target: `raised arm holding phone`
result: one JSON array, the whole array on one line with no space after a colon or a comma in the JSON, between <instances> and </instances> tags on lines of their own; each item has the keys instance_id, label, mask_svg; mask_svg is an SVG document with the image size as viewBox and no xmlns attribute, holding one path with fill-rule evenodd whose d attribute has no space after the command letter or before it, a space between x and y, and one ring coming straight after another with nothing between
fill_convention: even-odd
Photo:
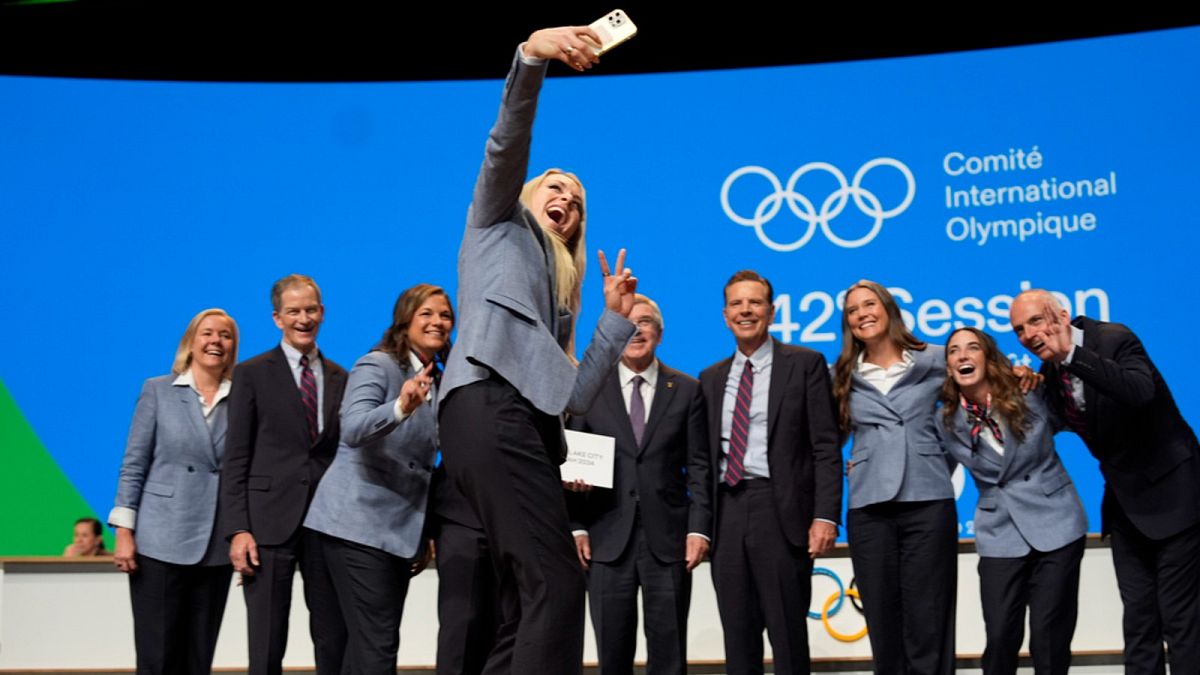
<instances>
[{"instance_id":1,"label":"raised arm holding phone","mask_svg":"<svg viewBox=\"0 0 1200 675\"><path fill-rule=\"evenodd\" d=\"M595 66L600 36L589 27L561 27L536 31L519 48L507 79L498 118L489 135L459 255L459 333L440 388L440 437L448 478L464 494L481 521L501 579L502 623L485 671L524 673L579 673L582 666L584 579L569 528L558 466L565 455L561 416L566 411L581 412L589 407L636 328L628 319L637 285L620 252L612 269L601 252L599 259L604 278L605 309L581 361L574 360L575 319L579 311L585 263L586 196L581 182L573 175L554 168L526 182L532 130L538 96L549 60L557 60L580 72Z\"/></svg>"}]
</instances>

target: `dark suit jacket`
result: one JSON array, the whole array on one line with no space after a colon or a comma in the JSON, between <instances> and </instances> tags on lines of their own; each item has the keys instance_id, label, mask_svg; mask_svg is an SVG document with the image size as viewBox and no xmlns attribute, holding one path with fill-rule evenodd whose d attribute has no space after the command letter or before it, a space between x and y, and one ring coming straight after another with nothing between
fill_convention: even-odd
<instances>
[{"instance_id":1,"label":"dark suit jacket","mask_svg":"<svg viewBox=\"0 0 1200 675\"><path fill-rule=\"evenodd\" d=\"M768 469L779 520L790 543L797 547L808 547L808 530L814 517L840 523L843 483L843 466L828 366L821 354L806 348L783 344L772 338L773 352L768 407ZM724 390L733 359L730 357L704 370L699 377L706 403L712 491L715 496L720 481L721 427ZM719 506L720 499L714 499L714 519ZM713 546L719 537L714 527Z\"/></svg>"},{"instance_id":2,"label":"dark suit jacket","mask_svg":"<svg viewBox=\"0 0 1200 675\"><path fill-rule=\"evenodd\" d=\"M1167 385L1135 334L1123 325L1078 317L1071 323L1084 331L1083 345L1076 348L1068 371L1083 380L1088 449L1099 461L1106 483L1103 512L1107 532L1112 508L1120 507L1140 532L1153 539L1165 539L1200 521L1200 446L1193 431L1181 415ZM1045 363L1041 370L1052 386L1047 390L1055 411L1063 415L1064 403L1057 365Z\"/></svg>"},{"instance_id":3,"label":"dark suit jacket","mask_svg":"<svg viewBox=\"0 0 1200 675\"><path fill-rule=\"evenodd\" d=\"M220 510L223 536L230 538L239 531L251 531L258 545L279 545L288 540L300 527L318 482L332 461L337 449L340 429L338 413L347 380L347 372L322 354L324 381L323 402L324 430L313 443L309 441L300 394L281 347L277 347L238 365L229 399L229 423L220 490Z\"/></svg>"},{"instance_id":4,"label":"dark suit jacket","mask_svg":"<svg viewBox=\"0 0 1200 675\"><path fill-rule=\"evenodd\" d=\"M595 489L581 499L571 500L572 529L588 529L593 561L612 562L620 557L632 535L635 515L640 506L641 522L650 550L661 563L684 561L686 533L693 532L711 537L710 470L708 462L703 402L696 379L660 363L658 377L641 445L635 440L622 394L617 367L612 370L597 399L585 416L571 419L570 428L616 438L616 452L613 489Z\"/></svg>"}]
</instances>

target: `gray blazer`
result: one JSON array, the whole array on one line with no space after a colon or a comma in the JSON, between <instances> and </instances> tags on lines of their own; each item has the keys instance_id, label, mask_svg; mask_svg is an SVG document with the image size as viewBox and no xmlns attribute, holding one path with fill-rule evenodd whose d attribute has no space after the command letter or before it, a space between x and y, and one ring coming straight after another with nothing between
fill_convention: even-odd
<instances>
[{"instance_id":1,"label":"gray blazer","mask_svg":"<svg viewBox=\"0 0 1200 675\"><path fill-rule=\"evenodd\" d=\"M477 181L458 260L459 283L457 340L446 365L439 396L443 399L458 387L489 378L489 368L515 387L536 409L557 416L565 410L581 414L589 408L630 337L637 331L633 324L615 312L604 310L578 369L565 352L574 316L559 312L554 295L555 275L552 250L533 214L517 200L526 177L533 119L546 66L525 66L518 53L507 79L499 114L486 145L484 160Z\"/></svg>"},{"instance_id":2,"label":"gray blazer","mask_svg":"<svg viewBox=\"0 0 1200 675\"><path fill-rule=\"evenodd\" d=\"M973 442L966 413L959 407L953 416L951 429L946 429L939 419L939 427L946 450L971 472L980 494L975 517L976 546L980 556L1000 558L1022 557L1034 550L1045 552L1061 548L1085 535L1087 528L1086 515L1074 485L1056 453L1053 437L1060 424L1050 414L1043 397L1044 388L1025 396L1029 409L1024 441L1011 434L1004 439L1004 455L997 454L985 441Z\"/></svg>"},{"instance_id":3,"label":"gray blazer","mask_svg":"<svg viewBox=\"0 0 1200 675\"><path fill-rule=\"evenodd\" d=\"M398 364L391 355L373 350L358 360L350 372L341 410L341 437L335 458L319 484L304 524L307 528L377 549L402 558L413 558L421 544L437 442L436 413L430 403L420 406L401 422L397 422L394 412L396 400L405 381L414 375L410 363Z\"/></svg>"},{"instance_id":4,"label":"gray blazer","mask_svg":"<svg viewBox=\"0 0 1200 675\"><path fill-rule=\"evenodd\" d=\"M853 438L849 476L849 508L853 509L890 501L921 501L954 498L950 476L950 464L940 445L935 420L935 405L946 374L944 347L929 344L923 351L913 351L914 364L886 395L855 373L851 379L850 408Z\"/></svg>"},{"instance_id":5,"label":"gray blazer","mask_svg":"<svg viewBox=\"0 0 1200 675\"><path fill-rule=\"evenodd\" d=\"M221 401L213 411L213 424L210 432L196 392L187 386L174 386L175 374L147 379L138 399L120 472L115 507L136 511L135 541L139 553L160 561L177 564L213 563L204 555L210 543L216 518L218 488L227 427L227 399Z\"/></svg>"}]
</instances>

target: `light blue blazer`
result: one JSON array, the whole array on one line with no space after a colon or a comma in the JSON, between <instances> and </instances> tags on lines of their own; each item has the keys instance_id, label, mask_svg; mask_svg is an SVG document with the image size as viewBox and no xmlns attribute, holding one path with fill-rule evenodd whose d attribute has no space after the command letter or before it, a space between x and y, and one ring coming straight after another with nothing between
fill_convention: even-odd
<instances>
[{"instance_id":1,"label":"light blue blazer","mask_svg":"<svg viewBox=\"0 0 1200 675\"><path fill-rule=\"evenodd\" d=\"M518 54L507 79L499 114L486 145L485 156L477 181L458 260L459 285L457 338L446 367L439 396L443 399L458 387L489 378L489 369L500 375L539 411L556 416L565 410L585 414L636 328L628 319L606 309L601 316L578 369L564 351L574 319L570 313L560 313L554 296L555 272L552 250L535 218L518 200L527 173L533 120L546 67L525 65Z\"/></svg>"},{"instance_id":2,"label":"light blue blazer","mask_svg":"<svg viewBox=\"0 0 1200 675\"><path fill-rule=\"evenodd\" d=\"M341 434L336 456L320 482L304 523L305 527L336 537L374 548L402 558L413 558L421 544L437 442L436 411L430 403L421 405L402 421L396 422L395 403L405 381L414 375L410 363L399 364L390 354L374 350L358 360L350 372L341 410Z\"/></svg>"},{"instance_id":3,"label":"light blue blazer","mask_svg":"<svg viewBox=\"0 0 1200 675\"><path fill-rule=\"evenodd\" d=\"M212 412L213 424L210 431L197 395L191 387L173 385L176 375L165 375L147 380L138 399L120 472L115 507L136 511L135 541L139 553L160 561L177 564L216 563L212 556L206 557L216 517L218 487L227 426L227 399L221 401Z\"/></svg>"},{"instance_id":4,"label":"light blue blazer","mask_svg":"<svg viewBox=\"0 0 1200 675\"><path fill-rule=\"evenodd\" d=\"M935 405L946 374L944 347L929 344L923 351L912 350L914 363L886 396L856 373L852 376L850 406L853 440L850 460L853 464L849 474L849 508L853 509L890 501L911 502L954 498L954 492L950 477L950 463L940 444L935 419Z\"/></svg>"},{"instance_id":5,"label":"light blue blazer","mask_svg":"<svg viewBox=\"0 0 1200 675\"><path fill-rule=\"evenodd\" d=\"M1041 393L1043 389L1025 396L1029 408L1024 441L1010 432L1004 440L1004 454L1000 455L984 442L973 443L966 413L959 407L952 418L952 427L947 429L938 421L945 449L971 472L980 493L975 517L976 547L980 556L1000 558L1022 557L1034 550L1046 552L1060 548L1084 536L1087 530L1086 514L1076 490L1055 449L1053 435L1061 425L1050 413Z\"/></svg>"}]
</instances>

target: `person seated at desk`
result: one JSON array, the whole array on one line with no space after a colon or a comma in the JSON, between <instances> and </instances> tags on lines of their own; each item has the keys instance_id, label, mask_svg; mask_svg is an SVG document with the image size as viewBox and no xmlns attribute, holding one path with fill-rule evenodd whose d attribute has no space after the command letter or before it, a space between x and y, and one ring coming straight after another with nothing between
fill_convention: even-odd
<instances>
[{"instance_id":1,"label":"person seated at desk","mask_svg":"<svg viewBox=\"0 0 1200 675\"><path fill-rule=\"evenodd\" d=\"M62 555L66 557L85 557L108 556L112 554L106 548L102 537L103 529L101 522L93 517L84 517L75 521L73 538L72 543L66 546Z\"/></svg>"}]
</instances>

